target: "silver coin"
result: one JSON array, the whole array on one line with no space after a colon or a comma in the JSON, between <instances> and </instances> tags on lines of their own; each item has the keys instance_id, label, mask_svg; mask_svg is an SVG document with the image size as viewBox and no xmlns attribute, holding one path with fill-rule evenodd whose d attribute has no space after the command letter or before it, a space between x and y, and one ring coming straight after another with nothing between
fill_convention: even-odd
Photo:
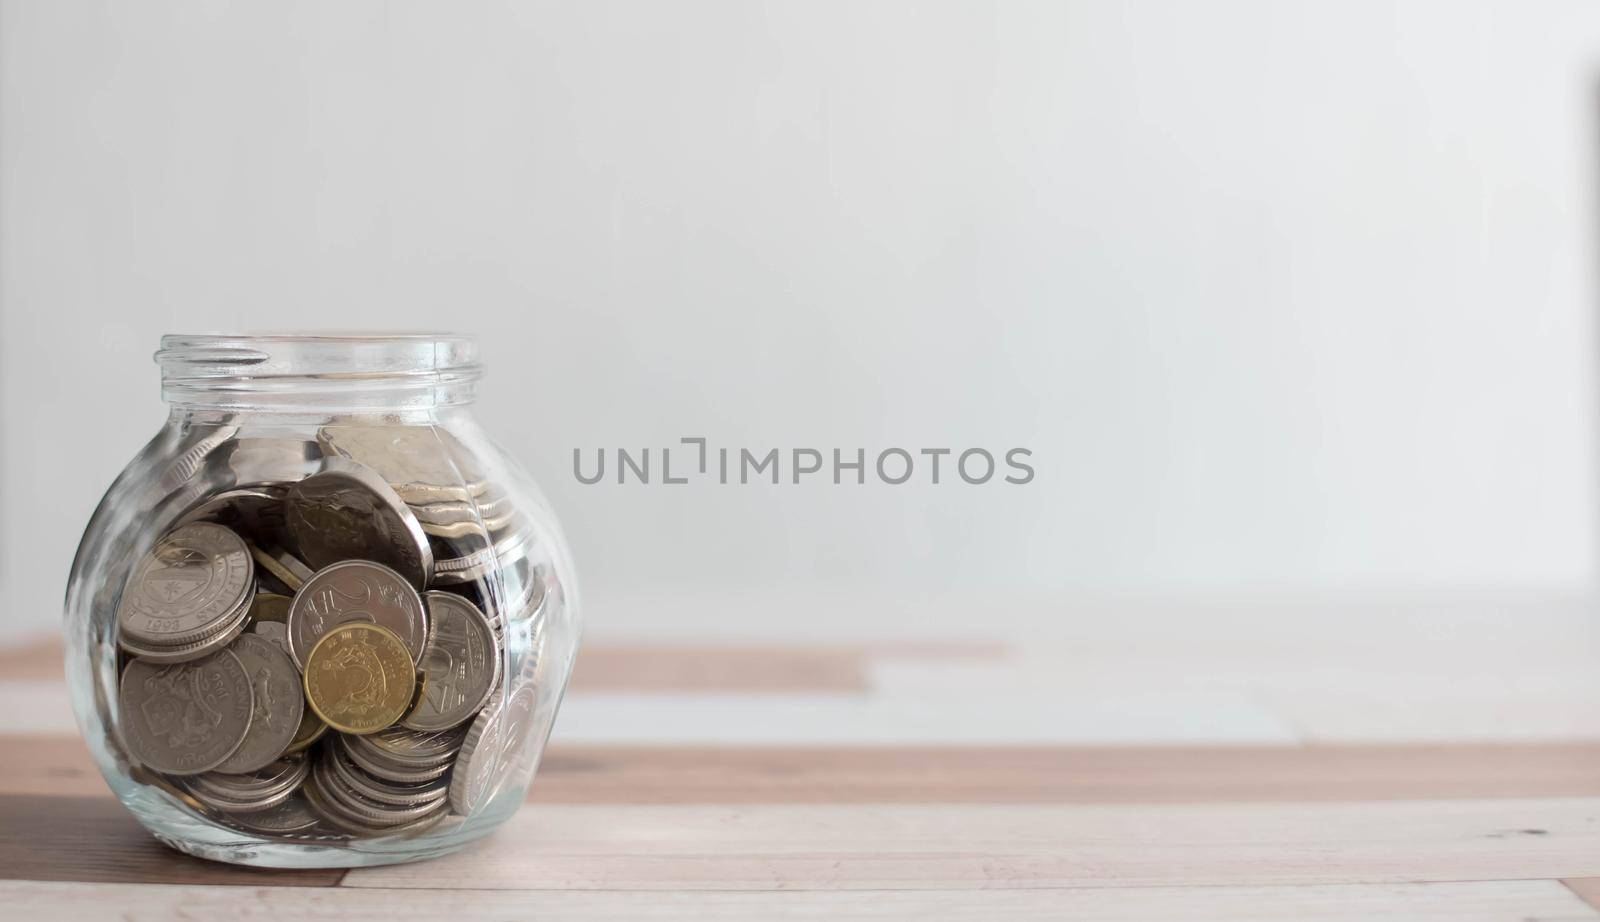
<instances>
[{"instance_id":1,"label":"silver coin","mask_svg":"<svg viewBox=\"0 0 1600 922\"><path fill-rule=\"evenodd\" d=\"M481 548L459 556L436 558L434 568L434 583L441 585L456 585L471 582L485 577L499 567L507 567L526 556L532 546L532 529L500 537L494 545Z\"/></svg>"},{"instance_id":2,"label":"silver coin","mask_svg":"<svg viewBox=\"0 0 1600 922\"><path fill-rule=\"evenodd\" d=\"M179 525L203 521L222 525L242 536L247 536L257 543L280 544L286 539L284 505L287 489L281 486L263 485L253 487L228 490L212 495L185 513L178 521Z\"/></svg>"},{"instance_id":3,"label":"silver coin","mask_svg":"<svg viewBox=\"0 0 1600 922\"><path fill-rule=\"evenodd\" d=\"M524 685L513 691L509 698L499 696L484 709L472 724L452 772L449 798L455 812L468 817L486 804L520 755L530 730L536 697L532 686Z\"/></svg>"},{"instance_id":4,"label":"silver coin","mask_svg":"<svg viewBox=\"0 0 1600 922\"><path fill-rule=\"evenodd\" d=\"M448 759L440 763L424 767L410 767L387 756L383 756L365 749L358 744L350 744L345 736L341 736L339 747L345 755L365 772L375 778L397 783L421 783L443 778L451 771L452 761Z\"/></svg>"},{"instance_id":5,"label":"silver coin","mask_svg":"<svg viewBox=\"0 0 1600 922\"><path fill-rule=\"evenodd\" d=\"M217 772L208 772L190 779L186 786L191 795L211 809L227 813L250 813L269 809L287 800L308 776L310 766L307 760L300 758L277 762L265 769L248 775L230 775Z\"/></svg>"},{"instance_id":6,"label":"silver coin","mask_svg":"<svg viewBox=\"0 0 1600 922\"><path fill-rule=\"evenodd\" d=\"M286 655L290 655L287 624L273 621L256 621L250 628L251 633L264 638L279 646ZM290 661L293 666L292 654Z\"/></svg>"},{"instance_id":7,"label":"silver coin","mask_svg":"<svg viewBox=\"0 0 1600 922\"><path fill-rule=\"evenodd\" d=\"M330 755L329 760L334 772L345 785L370 799L390 806L405 807L427 804L436 804L446 796L449 782L442 777L421 783L397 783L367 774L341 749L335 748Z\"/></svg>"},{"instance_id":8,"label":"silver coin","mask_svg":"<svg viewBox=\"0 0 1600 922\"><path fill-rule=\"evenodd\" d=\"M545 564L533 564L525 559L517 565L504 571L504 581L505 595L516 599L504 609L510 613L509 621L518 622L535 620L540 614L550 595L550 587L554 578L551 569ZM503 628L503 623L497 623L496 628Z\"/></svg>"},{"instance_id":9,"label":"silver coin","mask_svg":"<svg viewBox=\"0 0 1600 922\"><path fill-rule=\"evenodd\" d=\"M468 730L465 726L436 731L415 731L400 727L394 727L356 738L356 742L370 746L375 750L409 764L431 764L452 759L464 743Z\"/></svg>"},{"instance_id":10,"label":"silver coin","mask_svg":"<svg viewBox=\"0 0 1600 922\"><path fill-rule=\"evenodd\" d=\"M424 692L413 709L401 719L401 725L414 730L441 730L461 724L479 712L495 689L500 667L500 658L493 628L483 614L469 601L455 594L434 590L423 594L429 615L429 637L419 662L419 668L425 679Z\"/></svg>"},{"instance_id":11,"label":"silver coin","mask_svg":"<svg viewBox=\"0 0 1600 922\"><path fill-rule=\"evenodd\" d=\"M212 654L228 646L243 630L247 622L248 608L236 613L214 633L198 641L185 644L161 645L144 645L136 643L126 636L120 638L119 643L123 651L152 664L165 665L193 661Z\"/></svg>"},{"instance_id":12,"label":"silver coin","mask_svg":"<svg viewBox=\"0 0 1600 922\"><path fill-rule=\"evenodd\" d=\"M327 794L315 773L304 789L306 798L323 819L353 835L364 838L378 838L409 835L431 828L446 816L448 810L441 806L415 820L386 825L369 823L345 807L335 798Z\"/></svg>"},{"instance_id":13,"label":"silver coin","mask_svg":"<svg viewBox=\"0 0 1600 922\"><path fill-rule=\"evenodd\" d=\"M290 487L287 502L288 530L301 558L315 570L345 560L369 560L383 563L404 575L419 590L427 585L433 573L433 554L427 538L409 507L375 473L359 465L329 459L325 470Z\"/></svg>"},{"instance_id":14,"label":"silver coin","mask_svg":"<svg viewBox=\"0 0 1600 922\"><path fill-rule=\"evenodd\" d=\"M225 813L249 813L269 809L287 799L294 792L288 791L267 795L253 796L242 799L236 799L229 797L222 797L190 785L188 794L210 811Z\"/></svg>"},{"instance_id":15,"label":"silver coin","mask_svg":"<svg viewBox=\"0 0 1600 922\"><path fill-rule=\"evenodd\" d=\"M327 426L318 431L318 440L329 453L351 459L375 470L406 502L421 505L443 502L468 502L487 491L487 479L474 457L447 430L432 426Z\"/></svg>"},{"instance_id":16,"label":"silver coin","mask_svg":"<svg viewBox=\"0 0 1600 922\"><path fill-rule=\"evenodd\" d=\"M163 471L158 482L163 491L175 490L193 477L204 467L209 456L238 432L238 427L233 425L222 425L202 436L170 462Z\"/></svg>"},{"instance_id":17,"label":"silver coin","mask_svg":"<svg viewBox=\"0 0 1600 922\"><path fill-rule=\"evenodd\" d=\"M207 772L189 779L189 785L193 788L206 790L221 796L236 799L245 799L255 796L275 794L298 787L310 770L310 761L301 755L283 757L259 769L243 773L227 773L219 770Z\"/></svg>"},{"instance_id":18,"label":"silver coin","mask_svg":"<svg viewBox=\"0 0 1600 922\"><path fill-rule=\"evenodd\" d=\"M248 547L258 568L258 581L272 580L290 594L298 591L313 574L310 568L280 548L267 549L251 542Z\"/></svg>"},{"instance_id":19,"label":"silver coin","mask_svg":"<svg viewBox=\"0 0 1600 922\"><path fill-rule=\"evenodd\" d=\"M122 677L119 696L120 726L131 756L149 768L171 775L192 775L213 769L231 755L248 733L254 705L251 681L238 657L225 649L199 660L175 665L160 666L137 660L129 664Z\"/></svg>"},{"instance_id":20,"label":"silver coin","mask_svg":"<svg viewBox=\"0 0 1600 922\"><path fill-rule=\"evenodd\" d=\"M225 463L234 480L241 484L268 484L287 485L313 475L319 468L323 455L320 444L309 440L287 438L248 437L235 439L217 452L217 456L225 457Z\"/></svg>"},{"instance_id":21,"label":"silver coin","mask_svg":"<svg viewBox=\"0 0 1600 922\"><path fill-rule=\"evenodd\" d=\"M313 767L312 775L320 792L328 797L330 805L342 810L345 816L359 823L374 826L397 825L414 821L441 809L448 799L442 795L419 804L400 806L385 803L369 797L343 782L338 776L333 765L335 756L330 752Z\"/></svg>"},{"instance_id":22,"label":"silver coin","mask_svg":"<svg viewBox=\"0 0 1600 922\"><path fill-rule=\"evenodd\" d=\"M427 635L427 614L420 597L407 580L390 568L373 562L352 560L334 564L317 572L294 597L289 614L289 638L292 656L301 668L315 643L334 626L355 621L372 622L393 631L406 646L414 661L421 656Z\"/></svg>"},{"instance_id":23,"label":"silver coin","mask_svg":"<svg viewBox=\"0 0 1600 922\"><path fill-rule=\"evenodd\" d=\"M274 547L267 550L268 555L285 571L289 573L298 584L302 585L314 575L314 570L282 547Z\"/></svg>"},{"instance_id":24,"label":"silver coin","mask_svg":"<svg viewBox=\"0 0 1600 922\"><path fill-rule=\"evenodd\" d=\"M454 501L413 506L413 511L425 527L429 525L449 525L464 522L481 522L491 530L499 530L514 512L514 504L509 493L501 493L497 495L486 495L470 501Z\"/></svg>"},{"instance_id":25,"label":"silver coin","mask_svg":"<svg viewBox=\"0 0 1600 922\"><path fill-rule=\"evenodd\" d=\"M239 636L229 648L239 659L250 677L254 694L254 708L249 731L243 743L215 770L226 773L250 772L265 767L281 756L291 744L299 727L305 705L301 688L300 672L287 652L269 639L252 633Z\"/></svg>"},{"instance_id":26,"label":"silver coin","mask_svg":"<svg viewBox=\"0 0 1600 922\"><path fill-rule=\"evenodd\" d=\"M321 818L306 797L292 795L270 809L232 816L231 820L233 824L248 831L269 835L278 835L295 832L301 832L315 827Z\"/></svg>"},{"instance_id":27,"label":"silver coin","mask_svg":"<svg viewBox=\"0 0 1600 922\"><path fill-rule=\"evenodd\" d=\"M210 523L195 522L178 527L161 538L132 571L119 605L118 618L121 629L133 642L147 646L180 645L199 641L220 631L248 600L253 588L253 563L244 542L228 528Z\"/></svg>"}]
</instances>

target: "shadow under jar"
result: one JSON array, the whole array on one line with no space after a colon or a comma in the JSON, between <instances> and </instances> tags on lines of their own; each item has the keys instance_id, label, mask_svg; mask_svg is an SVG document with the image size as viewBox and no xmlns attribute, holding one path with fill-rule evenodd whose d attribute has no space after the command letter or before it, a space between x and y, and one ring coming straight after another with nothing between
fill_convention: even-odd
<instances>
[{"instance_id":1,"label":"shadow under jar","mask_svg":"<svg viewBox=\"0 0 1600 922\"><path fill-rule=\"evenodd\" d=\"M452 335L165 336L156 357L171 412L166 424L113 482L86 529L73 566L65 601L66 669L79 724L97 764L120 800L158 839L184 852L221 861L273 867L344 867L412 861L452 852L494 830L522 804L569 676L579 637L578 601L571 558L558 523L533 481L484 434L468 409L481 368L473 339Z\"/></svg>"}]
</instances>

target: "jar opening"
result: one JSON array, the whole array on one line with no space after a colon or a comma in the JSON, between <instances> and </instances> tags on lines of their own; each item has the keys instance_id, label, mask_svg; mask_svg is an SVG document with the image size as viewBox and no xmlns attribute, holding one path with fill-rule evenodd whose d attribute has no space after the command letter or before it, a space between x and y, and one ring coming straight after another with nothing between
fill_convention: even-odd
<instances>
[{"instance_id":1,"label":"jar opening","mask_svg":"<svg viewBox=\"0 0 1600 922\"><path fill-rule=\"evenodd\" d=\"M470 402L473 384L483 373L473 336L449 333L318 333L208 334L170 334L162 337L160 350L153 356L161 368L164 398L175 404L252 409L364 409L423 408Z\"/></svg>"}]
</instances>

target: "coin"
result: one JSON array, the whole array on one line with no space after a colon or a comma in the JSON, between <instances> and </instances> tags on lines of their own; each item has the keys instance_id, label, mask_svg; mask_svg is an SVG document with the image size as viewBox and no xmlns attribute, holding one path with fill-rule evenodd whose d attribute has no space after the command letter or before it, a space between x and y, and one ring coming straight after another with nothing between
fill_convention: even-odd
<instances>
[{"instance_id":1,"label":"coin","mask_svg":"<svg viewBox=\"0 0 1600 922\"><path fill-rule=\"evenodd\" d=\"M296 832L301 832L314 828L320 820L320 816L313 808L309 800L302 794L293 794L276 806L264 810L231 816L231 820L235 825L248 831L266 835L279 835Z\"/></svg>"},{"instance_id":2,"label":"coin","mask_svg":"<svg viewBox=\"0 0 1600 922\"><path fill-rule=\"evenodd\" d=\"M201 521L220 524L258 543L281 544L285 535L284 500L286 496L286 488L272 484L253 487L228 490L212 495L179 518L178 525Z\"/></svg>"},{"instance_id":3,"label":"coin","mask_svg":"<svg viewBox=\"0 0 1600 922\"><path fill-rule=\"evenodd\" d=\"M419 783L444 778L452 769L452 760L448 759L437 764L417 766L409 765L389 756L377 754L355 742L365 738L347 735L339 735L339 747L348 758L373 777L398 783Z\"/></svg>"},{"instance_id":4,"label":"coin","mask_svg":"<svg viewBox=\"0 0 1600 922\"><path fill-rule=\"evenodd\" d=\"M434 583L441 585L456 585L470 582L484 577L498 567L507 567L527 554L532 544L532 530L507 535L498 539L494 545L482 548L457 556L436 558L434 569Z\"/></svg>"},{"instance_id":5,"label":"coin","mask_svg":"<svg viewBox=\"0 0 1600 922\"><path fill-rule=\"evenodd\" d=\"M259 770L244 774L229 774L216 771L207 772L189 779L186 786L190 794L210 809L227 813L249 813L268 809L288 799L309 774L309 762L303 757L291 757L273 762Z\"/></svg>"},{"instance_id":6,"label":"coin","mask_svg":"<svg viewBox=\"0 0 1600 922\"><path fill-rule=\"evenodd\" d=\"M288 623L291 654L303 668L307 654L320 638L338 625L355 622L368 622L383 626L397 635L414 661L421 656L427 635L427 615L420 596L400 574L380 564L366 561L346 561L323 568L296 594L291 604Z\"/></svg>"},{"instance_id":7,"label":"coin","mask_svg":"<svg viewBox=\"0 0 1600 922\"><path fill-rule=\"evenodd\" d=\"M262 768L280 757L292 743L300 723L304 707L298 668L285 650L266 638L251 634L243 634L236 639L229 648L238 658L250 677L254 694L254 708L248 734L236 751L217 767L217 772L242 773Z\"/></svg>"},{"instance_id":8,"label":"coin","mask_svg":"<svg viewBox=\"0 0 1600 922\"><path fill-rule=\"evenodd\" d=\"M551 569L545 564L533 564L525 558L504 572L503 577L506 596L516 599L503 610L510 614L504 621L530 621L538 617L546 603L553 578ZM496 629L503 629L504 623L496 619Z\"/></svg>"},{"instance_id":9,"label":"coin","mask_svg":"<svg viewBox=\"0 0 1600 922\"><path fill-rule=\"evenodd\" d=\"M455 811L464 816L470 816L485 805L519 758L532 724L535 696L533 686L525 685L516 689L508 699L498 695L479 715L470 728L452 772L449 799Z\"/></svg>"},{"instance_id":10,"label":"coin","mask_svg":"<svg viewBox=\"0 0 1600 922\"><path fill-rule=\"evenodd\" d=\"M162 667L139 660L130 663L122 678L119 697L120 725L131 756L150 768L171 775L190 775L211 770L228 758L244 739L249 729L253 710L253 692L250 679L239 659L226 649L197 661Z\"/></svg>"},{"instance_id":11,"label":"coin","mask_svg":"<svg viewBox=\"0 0 1600 922\"><path fill-rule=\"evenodd\" d=\"M302 585L314 576L314 570L281 546L275 546L267 549L267 553L281 568L289 573L298 584Z\"/></svg>"},{"instance_id":12,"label":"coin","mask_svg":"<svg viewBox=\"0 0 1600 922\"><path fill-rule=\"evenodd\" d=\"M419 669L427 680L426 690L414 709L403 718L402 725L414 730L439 730L457 725L478 714L494 690L499 673L500 660L493 629L483 614L467 600L451 593L434 590L423 594L429 613L429 638L419 663Z\"/></svg>"},{"instance_id":13,"label":"coin","mask_svg":"<svg viewBox=\"0 0 1600 922\"><path fill-rule=\"evenodd\" d=\"M436 731L416 731L401 727L395 727L370 735L357 737L348 741L410 763L434 764L452 760L464 743L469 728L459 727Z\"/></svg>"},{"instance_id":14,"label":"coin","mask_svg":"<svg viewBox=\"0 0 1600 922\"><path fill-rule=\"evenodd\" d=\"M318 433L318 440L328 452L356 461L376 471L408 503L466 502L484 493L488 487L487 479L470 452L446 430L432 426L325 426Z\"/></svg>"},{"instance_id":15,"label":"coin","mask_svg":"<svg viewBox=\"0 0 1600 922\"><path fill-rule=\"evenodd\" d=\"M388 565L406 577L419 590L427 585L433 573L433 555L426 536L407 504L373 471L349 462L329 458L323 471L292 486L287 499L288 530L303 560L317 570L345 560L371 560Z\"/></svg>"},{"instance_id":16,"label":"coin","mask_svg":"<svg viewBox=\"0 0 1600 922\"><path fill-rule=\"evenodd\" d=\"M267 639L280 647L289 656L289 649L287 625L283 623L274 621L260 621L254 623L250 630L252 634ZM298 665L294 667L298 674ZM290 663L294 665L291 656Z\"/></svg>"},{"instance_id":17,"label":"coin","mask_svg":"<svg viewBox=\"0 0 1600 922\"><path fill-rule=\"evenodd\" d=\"M247 621L248 608L235 613L213 634L192 643L168 645L144 645L136 643L127 636L120 638L120 644L122 650L152 664L172 664L199 659L224 648L242 631Z\"/></svg>"},{"instance_id":18,"label":"coin","mask_svg":"<svg viewBox=\"0 0 1600 922\"><path fill-rule=\"evenodd\" d=\"M235 439L216 454L225 457L227 467L236 483L259 485L287 485L310 476L318 470L323 454L320 446L314 441L288 438L247 437Z\"/></svg>"},{"instance_id":19,"label":"coin","mask_svg":"<svg viewBox=\"0 0 1600 922\"><path fill-rule=\"evenodd\" d=\"M374 732L395 724L411 702L416 680L415 664L401 639L387 628L364 622L352 622L336 626L317 641L306 660L304 682L307 701L320 718L331 727L345 733L361 734Z\"/></svg>"},{"instance_id":20,"label":"coin","mask_svg":"<svg viewBox=\"0 0 1600 922\"><path fill-rule=\"evenodd\" d=\"M236 425L222 425L202 436L167 465L158 481L159 487L164 491L172 491L192 478L206 463L208 456L234 436L239 431Z\"/></svg>"},{"instance_id":21,"label":"coin","mask_svg":"<svg viewBox=\"0 0 1600 922\"><path fill-rule=\"evenodd\" d=\"M448 780L441 777L421 783L399 783L372 776L351 760L343 747L332 750L329 762L340 781L349 788L371 799L390 806L408 807L429 803L436 804L447 796Z\"/></svg>"},{"instance_id":22,"label":"coin","mask_svg":"<svg viewBox=\"0 0 1600 922\"><path fill-rule=\"evenodd\" d=\"M301 752L308 748L325 734L328 728L326 724L320 719L310 707L304 707L299 725L293 739L286 750L286 755Z\"/></svg>"},{"instance_id":23,"label":"coin","mask_svg":"<svg viewBox=\"0 0 1600 922\"><path fill-rule=\"evenodd\" d=\"M270 550L261 547L254 543L249 543L248 547L253 558L258 565L291 592L297 592L313 574L310 568L287 553L277 548Z\"/></svg>"},{"instance_id":24,"label":"coin","mask_svg":"<svg viewBox=\"0 0 1600 922\"><path fill-rule=\"evenodd\" d=\"M370 834L385 834L400 827L408 827L422 819L440 815L446 811L447 797L442 795L416 804L398 805L380 801L361 792L339 775L334 765L337 755L335 751L325 751L314 766L306 789L315 806L337 824L352 831Z\"/></svg>"},{"instance_id":25,"label":"coin","mask_svg":"<svg viewBox=\"0 0 1600 922\"><path fill-rule=\"evenodd\" d=\"M258 592L251 603L250 620L256 626L266 623L287 624L289 612L292 601L291 597L273 593Z\"/></svg>"},{"instance_id":26,"label":"coin","mask_svg":"<svg viewBox=\"0 0 1600 922\"><path fill-rule=\"evenodd\" d=\"M223 526L199 522L182 525L162 537L131 573L119 604L118 619L123 633L135 643L150 646L182 645L199 641L226 627L229 621L248 601L253 585L253 564L242 539Z\"/></svg>"},{"instance_id":27,"label":"coin","mask_svg":"<svg viewBox=\"0 0 1600 922\"><path fill-rule=\"evenodd\" d=\"M424 525L449 525L462 522L481 522L491 530L498 530L515 510L510 494L501 492L498 496L485 495L469 501L453 501L412 506L414 513Z\"/></svg>"}]
</instances>

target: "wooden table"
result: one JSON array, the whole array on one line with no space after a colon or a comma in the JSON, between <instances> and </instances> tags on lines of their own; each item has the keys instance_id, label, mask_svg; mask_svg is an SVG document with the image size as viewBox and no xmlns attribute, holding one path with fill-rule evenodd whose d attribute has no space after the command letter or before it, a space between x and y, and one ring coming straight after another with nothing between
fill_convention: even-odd
<instances>
[{"instance_id":1,"label":"wooden table","mask_svg":"<svg viewBox=\"0 0 1600 922\"><path fill-rule=\"evenodd\" d=\"M1600 919L1600 653L1587 602L1517 602L1516 618L1478 608L1359 606L1319 628L1278 624L1262 607L1168 610L1150 606L1030 639L1003 625L991 636L718 642L592 638L527 808L485 845L425 865L343 871L269 872L211 864L160 847L111 799L70 724L53 641L13 646L0 655L0 898L6 918L219 916L248 910L278 918L863 919Z\"/></svg>"}]
</instances>

